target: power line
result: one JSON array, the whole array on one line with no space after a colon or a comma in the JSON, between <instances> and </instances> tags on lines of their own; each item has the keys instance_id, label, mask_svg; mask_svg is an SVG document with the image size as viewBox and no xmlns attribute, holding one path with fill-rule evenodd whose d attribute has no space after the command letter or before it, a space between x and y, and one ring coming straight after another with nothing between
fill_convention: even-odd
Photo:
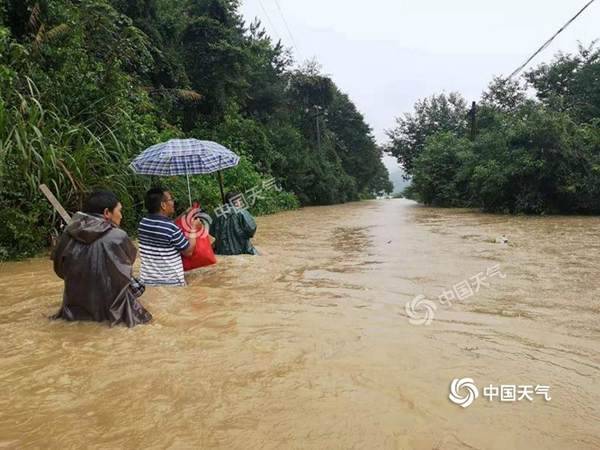
<instances>
[{"instance_id":1,"label":"power line","mask_svg":"<svg viewBox=\"0 0 600 450\"><path fill-rule=\"evenodd\" d=\"M262 1L263 0L258 0L259 3L274 33L279 41L283 40L282 39L270 18L270 17Z\"/></svg>"},{"instance_id":2,"label":"power line","mask_svg":"<svg viewBox=\"0 0 600 450\"><path fill-rule=\"evenodd\" d=\"M297 52L299 57L302 57L301 53L297 45L293 35L286 19L282 9L278 0L275 0L276 5L278 9L280 15L284 23L285 27L293 45Z\"/></svg>"},{"instance_id":3,"label":"power line","mask_svg":"<svg viewBox=\"0 0 600 450\"><path fill-rule=\"evenodd\" d=\"M583 13L595 0L590 0L581 10L564 25L547 41L543 45L524 63L515 70L511 74L508 78L509 80L515 75L519 72L525 67L540 53L547 48L556 37L562 32Z\"/></svg>"}]
</instances>

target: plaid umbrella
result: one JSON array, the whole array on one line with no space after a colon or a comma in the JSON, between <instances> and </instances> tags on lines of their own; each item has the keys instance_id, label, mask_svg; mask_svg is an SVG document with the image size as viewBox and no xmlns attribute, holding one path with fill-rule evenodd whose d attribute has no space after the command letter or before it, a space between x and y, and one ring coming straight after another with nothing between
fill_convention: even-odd
<instances>
[{"instance_id":1,"label":"plaid umbrella","mask_svg":"<svg viewBox=\"0 0 600 450\"><path fill-rule=\"evenodd\" d=\"M148 148L132 161L130 166L135 173L146 175L168 176L187 175L189 200L191 205L191 193L189 181L189 175L196 174L208 174L236 166L240 159L238 155L220 144L210 141L205 141L194 139L172 139L166 142L154 145ZM221 192L223 197L222 180L219 176Z\"/></svg>"}]
</instances>

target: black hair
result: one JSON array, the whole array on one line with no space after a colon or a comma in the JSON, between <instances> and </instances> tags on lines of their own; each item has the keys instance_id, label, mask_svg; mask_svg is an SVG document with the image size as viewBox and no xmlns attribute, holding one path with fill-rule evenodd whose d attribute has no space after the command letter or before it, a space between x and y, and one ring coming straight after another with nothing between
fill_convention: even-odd
<instances>
[{"instance_id":1,"label":"black hair","mask_svg":"<svg viewBox=\"0 0 600 450\"><path fill-rule=\"evenodd\" d=\"M91 193L87 198L84 204L83 212L89 214L103 214L106 208L111 212L112 212L119 202L118 198L116 196L113 192L109 191L102 190L98 190Z\"/></svg>"},{"instance_id":2,"label":"black hair","mask_svg":"<svg viewBox=\"0 0 600 450\"><path fill-rule=\"evenodd\" d=\"M164 200L164 196L166 191L163 187L155 187L146 192L145 198L145 206L147 210L150 214L155 214L160 212L161 208L161 204Z\"/></svg>"},{"instance_id":3,"label":"black hair","mask_svg":"<svg viewBox=\"0 0 600 450\"><path fill-rule=\"evenodd\" d=\"M225 196L225 204L230 203L235 199L241 197L241 193L240 193L236 191L229 191Z\"/></svg>"}]
</instances>

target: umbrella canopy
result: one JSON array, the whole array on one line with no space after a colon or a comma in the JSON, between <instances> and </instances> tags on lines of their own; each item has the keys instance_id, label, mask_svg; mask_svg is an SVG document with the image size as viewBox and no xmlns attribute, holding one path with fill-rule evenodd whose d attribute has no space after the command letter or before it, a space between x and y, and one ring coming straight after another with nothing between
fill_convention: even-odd
<instances>
[{"instance_id":1,"label":"umbrella canopy","mask_svg":"<svg viewBox=\"0 0 600 450\"><path fill-rule=\"evenodd\" d=\"M216 142L193 139L171 139L169 141L151 146L134 159L130 166L135 173L146 175L168 176L200 174L208 174L236 166L241 158L230 150Z\"/></svg>"},{"instance_id":2,"label":"umbrella canopy","mask_svg":"<svg viewBox=\"0 0 600 450\"><path fill-rule=\"evenodd\" d=\"M193 139L172 139L166 142L154 145L148 148L132 161L130 167L135 173L145 175L167 176L186 175L188 183L188 194L191 205L191 193L189 181L189 175L198 174L208 174L236 166L241 158L230 150L216 142ZM222 198L223 192L222 179L219 177Z\"/></svg>"}]
</instances>

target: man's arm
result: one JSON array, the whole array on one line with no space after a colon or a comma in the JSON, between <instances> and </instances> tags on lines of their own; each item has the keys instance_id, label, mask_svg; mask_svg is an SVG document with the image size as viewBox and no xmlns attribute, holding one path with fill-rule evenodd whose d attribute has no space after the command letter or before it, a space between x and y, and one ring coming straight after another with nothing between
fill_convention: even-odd
<instances>
[{"instance_id":1,"label":"man's arm","mask_svg":"<svg viewBox=\"0 0 600 450\"><path fill-rule=\"evenodd\" d=\"M188 257L192 255L196 246L197 236L197 232L198 228L201 224L200 219L194 219L192 222L192 229L189 234L187 240L186 238L181 230L178 227L171 239L171 241L175 248L184 256Z\"/></svg>"},{"instance_id":2,"label":"man's arm","mask_svg":"<svg viewBox=\"0 0 600 450\"><path fill-rule=\"evenodd\" d=\"M197 235L196 231L191 231L189 235L187 240L189 244L185 250L181 251L181 255L188 257L192 255L196 246L197 236Z\"/></svg>"}]
</instances>

